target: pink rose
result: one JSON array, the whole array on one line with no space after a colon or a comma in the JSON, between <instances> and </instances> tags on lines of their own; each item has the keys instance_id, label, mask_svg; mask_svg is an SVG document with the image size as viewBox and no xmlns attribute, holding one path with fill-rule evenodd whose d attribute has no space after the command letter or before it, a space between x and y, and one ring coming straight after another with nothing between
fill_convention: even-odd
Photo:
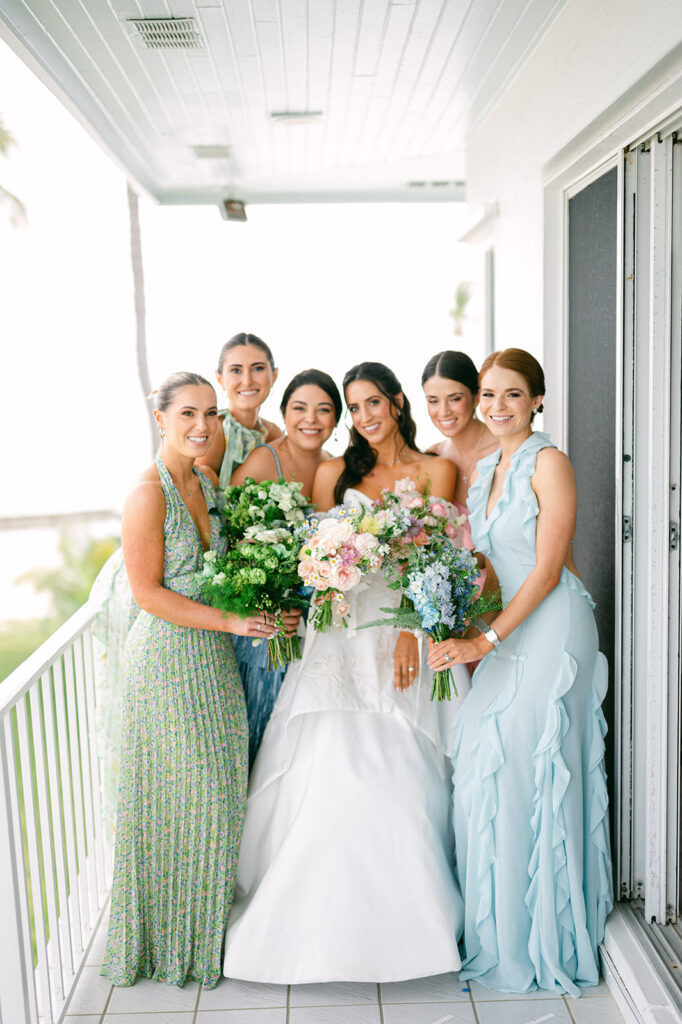
<instances>
[{"instance_id":1,"label":"pink rose","mask_svg":"<svg viewBox=\"0 0 682 1024\"><path fill-rule=\"evenodd\" d=\"M432 503L430 507L430 511L435 515L440 516L447 516L447 510L445 506L440 502L437 501Z\"/></svg>"},{"instance_id":2,"label":"pink rose","mask_svg":"<svg viewBox=\"0 0 682 1024\"><path fill-rule=\"evenodd\" d=\"M424 505L424 500L422 496L418 495L405 502L405 507L409 509L414 508L422 508Z\"/></svg>"},{"instance_id":3,"label":"pink rose","mask_svg":"<svg viewBox=\"0 0 682 1024\"><path fill-rule=\"evenodd\" d=\"M458 528L451 523L448 522L445 527L445 532L448 537L453 538L457 537L458 533Z\"/></svg>"}]
</instances>

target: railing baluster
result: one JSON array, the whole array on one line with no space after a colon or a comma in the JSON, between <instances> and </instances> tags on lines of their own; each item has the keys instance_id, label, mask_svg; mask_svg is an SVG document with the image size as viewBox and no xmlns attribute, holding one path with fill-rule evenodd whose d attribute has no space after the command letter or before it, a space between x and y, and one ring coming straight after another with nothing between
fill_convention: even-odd
<instances>
[{"instance_id":1,"label":"railing baluster","mask_svg":"<svg viewBox=\"0 0 682 1024\"><path fill-rule=\"evenodd\" d=\"M71 910L68 892L66 855L64 831L63 806L61 791L64 783L58 768L58 751L54 694L55 677L47 672L43 678L43 700L48 776L51 781L50 790L51 814L55 853L57 887L60 913L59 918L63 961L65 990L70 986L78 966L74 958L71 929Z\"/></svg>"},{"instance_id":2,"label":"railing baluster","mask_svg":"<svg viewBox=\"0 0 682 1024\"><path fill-rule=\"evenodd\" d=\"M26 869L20 821L18 782L16 767L16 753L10 712L1 720L0 736L0 904L5 910L0 916L0 947L3 951L1 998L6 1021L25 1021L29 1024L36 1024L38 1017L26 879ZM9 913L13 904L16 913Z\"/></svg>"},{"instance_id":3,"label":"railing baluster","mask_svg":"<svg viewBox=\"0 0 682 1024\"><path fill-rule=\"evenodd\" d=\"M48 951L49 959L45 966L49 968L48 979L51 983L53 1005L63 1004L65 995L63 958L59 920L59 901L56 882L55 860L53 850L54 831L50 811L49 789L59 786L59 779L52 779L52 788L47 774L45 752L46 744L41 696L44 690L50 686L49 673L42 676L28 696L31 714L36 790L38 802L38 811L41 833L42 865L42 877L49 929Z\"/></svg>"},{"instance_id":4,"label":"railing baluster","mask_svg":"<svg viewBox=\"0 0 682 1024\"><path fill-rule=\"evenodd\" d=\"M90 919L96 920L99 907L95 839L95 830L93 812L93 780L90 753L90 740L84 677L84 645L82 635L74 645L75 689L75 704L78 716L79 742L78 748L83 792L83 802L85 833L85 842L87 850L85 868L87 872L87 894Z\"/></svg>"},{"instance_id":5,"label":"railing baluster","mask_svg":"<svg viewBox=\"0 0 682 1024\"><path fill-rule=\"evenodd\" d=\"M35 797L31 763L33 754L28 721L26 697L17 704L17 719L27 846L28 846L31 883L31 903L33 914L37 959L37 978L40 1015L52 1019L48 1015L55 1016L48 976L48 957L45 921L43 907L41 878L42 872L39 843L39 820L35 812Z\"/></svg>"},{"instance_id":6,"label":"railing baluster","mask_svg":"<svg viewBox=\"0 0 682 1024\"><path fill-rule=\"evenodd\" d=\"M60 769L60 777L62 781L62 790L64 833L66 842L72 948L76 957L81 958L83 951L81 914L77 882L78 876L74 822L74 814L70 776L70 763L68 747L69 739L66 721L65 682L61 657L54 665L54 689Z\"/></svg>"},{"instance_id":7,"label":"railing baluster","mask_svg":"<svg viewBox=\"0 0 682 1024\"><path fill-rule=\"evenodd\" d=\"M80 899L82 931L79 937L80 951L87 945L92 926L92 920L88 890L88 875L86 863L87 854L84 823L84 804L80 756L81 739L78 728L78 711L76 705L76 697L74 667L74 652L73 648L64 659L66 685L67 717L70 738L69 749L73 794L76 846L78 857L78 871L77 880Z\"/></svg>"},{"instance_id":8,"label":"railing baluster","mask_svg":"<svg viewBox=\"0 0 682 1024\"><path fill-rule=\"evenodd\" d=\"M101 773L97 745L97 727L95 697L95 659L91 632L83 633L84 666L84 683L88 721L89 757L93 778L95 843L96 861L99 887L98 892L99 896L98 907L102 906L108 891L110 879L107 869L104 846L103 825L100 810L103 798Z\"/></svg>"}]
</instances>

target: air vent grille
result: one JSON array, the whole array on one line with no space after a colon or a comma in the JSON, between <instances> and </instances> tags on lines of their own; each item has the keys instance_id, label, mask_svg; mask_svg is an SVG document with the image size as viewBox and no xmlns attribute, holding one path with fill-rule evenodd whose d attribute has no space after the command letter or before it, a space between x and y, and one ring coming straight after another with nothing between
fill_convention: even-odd
<instances>
[{"instance_id":1,"label":"air vent grille","mask_svg":"<svg viewBox=\"0 0 682 1024\"><path fill-rule=\"evenodd\" d=\"M163 18L159 19L128 19L129 23L134 27L146 48L157 49L196 49L203 48L204 44L202 37L196 27L194 18Z\"/></svg>"}]
</instances>

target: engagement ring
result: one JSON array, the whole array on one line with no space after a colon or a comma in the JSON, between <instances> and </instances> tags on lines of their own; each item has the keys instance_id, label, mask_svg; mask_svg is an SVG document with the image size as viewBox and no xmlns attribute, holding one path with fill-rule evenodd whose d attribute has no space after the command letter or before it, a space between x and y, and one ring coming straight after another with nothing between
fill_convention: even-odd
<instances>
[{"instance_id":1,"label":"engagement ring","mask_svg":"<svg viewBox=\"0 0 682 1024\"><path fill-rule=\"evenodd\" d=\"M413 672L415 671L414 667L410 666L408 668L408 672Z\"/></svg>"},{"instance_id":2,"label":"engagement ring","mask_svg":"<svg viewBox=\"0 0 682 1024\"><path fill-rule=\"evenodd\" d=\"M447 652L445 655L445 660L446 662L450 662L452 660L450 655Z\"/></svg>"}]
</instances>

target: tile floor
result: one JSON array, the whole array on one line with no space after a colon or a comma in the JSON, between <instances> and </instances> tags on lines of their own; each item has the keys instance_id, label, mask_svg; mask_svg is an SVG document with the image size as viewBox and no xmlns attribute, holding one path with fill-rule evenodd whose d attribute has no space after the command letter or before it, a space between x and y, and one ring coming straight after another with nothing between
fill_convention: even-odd
<instances>
[{"instance_id":1,"label":"tile floor","mask_svg":"<svg viewBox=\"0 0 682 1024\"><path fill-rule=\"evenodd\" d=\"M105 921L95 938L80 979L67 1008L62 1024L623 1024L623 1019L604 982L577 1000L537 991L529 996L511 996L491 991L475 983L460 982L455 973L390 984L342 983L299 985L261 985L226 979L210 992L193 983L181 989L142 979L130 988L113 988L99 973L106 931Z\"/></svg>"}]
</instances>

